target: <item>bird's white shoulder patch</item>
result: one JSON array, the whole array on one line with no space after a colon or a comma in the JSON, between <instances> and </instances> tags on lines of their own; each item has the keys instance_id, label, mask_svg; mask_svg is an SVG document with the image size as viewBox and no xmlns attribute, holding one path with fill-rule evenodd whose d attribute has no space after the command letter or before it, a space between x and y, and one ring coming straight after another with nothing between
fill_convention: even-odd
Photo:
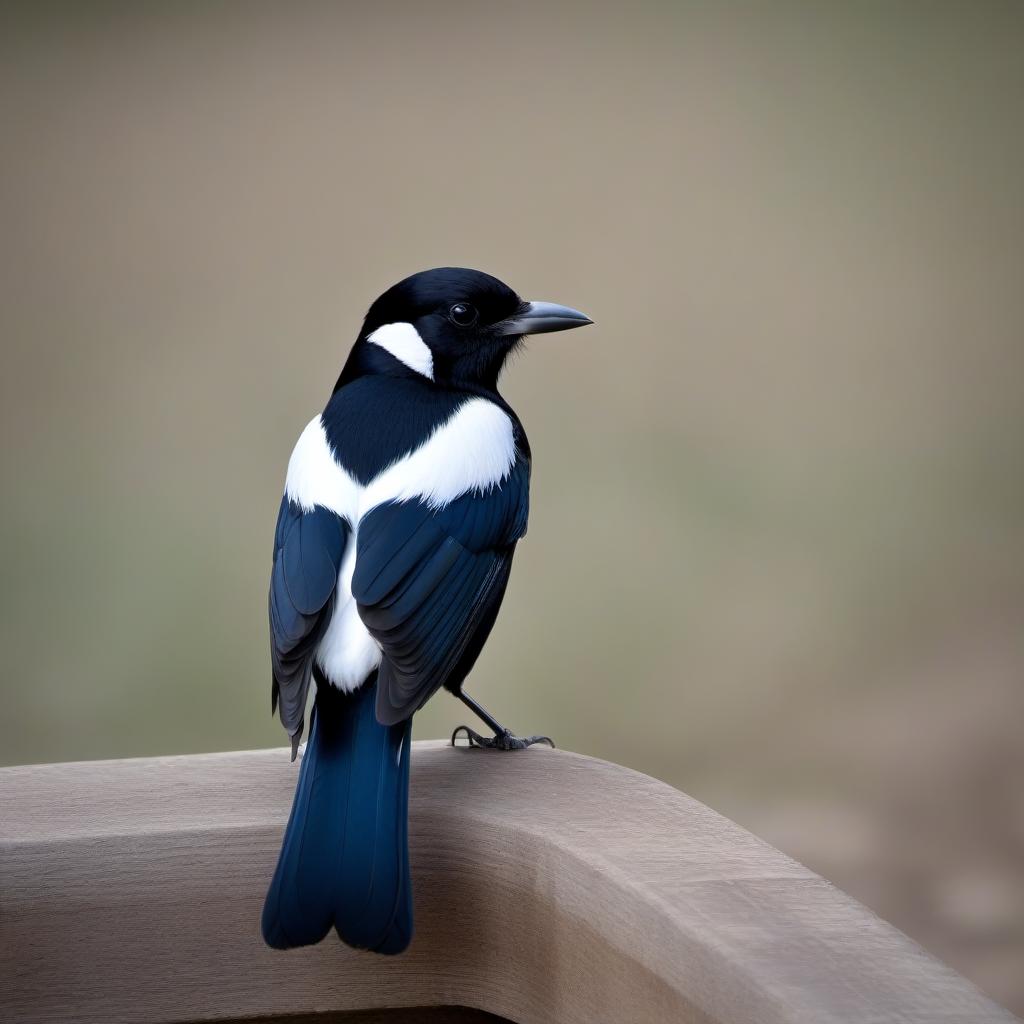
<instances>
[{"instance_id":1,"label":"bird's white shoulder patch","mask_svg":"<svg viewBox=\"0 0 1024 1024\"><path fill-rule=\"evenodd\" d=\"M432 380L434 374L432 352L411 323L405 322L396 322L382 326L367 336L367 341L382 347L411 369Z\"/></svg>"},{"instance_id":2,"label":"bird's white shoulder patch","mask_svg":"<svg viewBox=\"0 0 1024 1024\"><path fill-rule=\"evenodd\" d=\"M362 488L336 460L319 414L305 428L294 448L288 465L285 492L289 499L308 511L319 505L332 510L355 526L358 519Z\"/></svg>"},{"instance_id":3,"label":"bird's white shoulder patch","mask_svg":"<svg viewBox=\"0 0 1024 1024\"><path fill-rule=\"evenodd\" d=\"M360 514L389 501L420 500L433 509L441 508L463 495L472 492L482 493L505 480L516 459L513 424L509 416L499 407L487 399L476 397L468 400L417 449L392 464L370 483L362 497Z\"/></svg>"}]
</instances>

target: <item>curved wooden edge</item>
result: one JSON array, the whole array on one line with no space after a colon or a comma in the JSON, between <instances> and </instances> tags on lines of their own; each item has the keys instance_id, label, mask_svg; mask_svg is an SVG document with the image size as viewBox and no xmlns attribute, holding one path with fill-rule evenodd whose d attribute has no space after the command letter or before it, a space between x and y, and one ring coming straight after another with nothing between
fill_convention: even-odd
<instances>
[{"instance_id":1,"label":"curved wooden edge","mask_svg":"<svg viewBox=\"0 0 1024 1024\"><path fill-rule=\"evenodd\" d=\"M285 750L0 769L0 1019L26 1021L191 1021L427 1005L473 1007L519 1022L672 1021L697 1022L1009 1022L1016 1019L892 927L799 864L691 798L647 776L579 754L536 748L510 754L459 749L436 741L414 744L410 830L417 917L414 945L399 959L354 952L330 938L317 947L278 953L262 946L258 919L297 777Z\"/></svg>"}]
</instances>

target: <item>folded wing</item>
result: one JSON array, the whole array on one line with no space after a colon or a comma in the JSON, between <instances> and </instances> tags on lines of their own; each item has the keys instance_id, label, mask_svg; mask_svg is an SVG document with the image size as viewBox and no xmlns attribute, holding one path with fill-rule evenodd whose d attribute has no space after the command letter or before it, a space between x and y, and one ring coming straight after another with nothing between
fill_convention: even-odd
<instances>
[{"instance_id":1,"label":"folded wing","mask_svg":"<svg viewBox=\"0 0 1024 1024\"><path fill-rule=\"evenodd\" d=\"M528 510L529 463L519 458L507 478L484 493L468 493L438 510L416 500L382 505L369 512L360 523L352 590L362 620L384 654L379 669L376 714L381 723L391 724L409 717L441 686L457 691L476 659L492 627L506 587L516 542L525 533Z\"/></svg>"},{"instance_id":2,"label":"folded wing","mask_svg":"<svg viewBox=\"0 0 1024 1024\"><path fill-rule=\"evenodd\" d=\"M337 583L340 566L350 534L348 524L332 511L321 507L306 512L285 497L281 504L275 537L269 600L272 672L272 708L280 710L280 719L292 738L293 758L303 731L305 706L316 648L328 624L331 602Z\"/></svg>"}]
</instances>

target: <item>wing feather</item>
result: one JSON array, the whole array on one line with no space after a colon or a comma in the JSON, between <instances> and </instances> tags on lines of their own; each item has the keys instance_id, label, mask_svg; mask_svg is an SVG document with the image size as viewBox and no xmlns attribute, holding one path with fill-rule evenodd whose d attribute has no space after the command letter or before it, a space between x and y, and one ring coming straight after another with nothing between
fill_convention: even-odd
<instances>
[{"instance_id":1,"label":"wing feather","mask_svg":"<svg viewBox=\"0 0 1024 1024\"><path fill-rule=\"evenodd\" d=\"M383 657L378 676L377 716L385 724L397 722L411 714L442 685L456 690L473 664L491 627L506 586L516 541L525 533L528 505L529 464L520 459L507 479L487 492L466 494L439 511L417 501L385 504L372 510L361 522L352 588L363 623L382 649Z\"/></svg>"},{"instance_id":2,"label":"wing feather","mask_svg":"<svg viewBox=\"0 0 1024 1024\"><path fill-rule=\"evenodd\" d=\"M284 498L279 512L269 593L269 610L272 670L272 707L279 710L281 720L292 739L293 757L303 730L305 708L316 648L327 626L331 604L350 531L346 522L330 510L320 507L307 512Z\"/></svg>"}]
</instances>

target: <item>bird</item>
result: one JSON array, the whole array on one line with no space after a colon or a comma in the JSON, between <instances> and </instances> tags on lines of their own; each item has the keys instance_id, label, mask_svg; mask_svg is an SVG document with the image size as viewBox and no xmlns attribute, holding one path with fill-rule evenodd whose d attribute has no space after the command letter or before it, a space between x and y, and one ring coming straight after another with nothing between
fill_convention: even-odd
<instances>
[{"instance_id":1,"label":"bird","mask_svg":"<svg viewBox=\"0 0 1024 1024\"><path fill-rule=\"evenodd\" d=\"M271 706L290 737L293 762L300 745L311 682L316 690L294 800L261 918L262 937L271 948L284 949L319 943L332 930L349 946L386 955L402 953L413 938L413 911L407 827L412 715L441 687L462 701L488 728L490 736L461 725L453 734L474 746L509 752L552 740L544 735L516 736L462 688L491 631L505 592L517 543L527 531L532 450L521 421L498 389L499 377L511 353L530 335L566 330L594 322L575 308L525 299L489 273L446 266L414 274L385 291L370 307L324 409L302 431L289 460L274 538L269 600L272 681Z\"/></svg>"}]
</instances>

